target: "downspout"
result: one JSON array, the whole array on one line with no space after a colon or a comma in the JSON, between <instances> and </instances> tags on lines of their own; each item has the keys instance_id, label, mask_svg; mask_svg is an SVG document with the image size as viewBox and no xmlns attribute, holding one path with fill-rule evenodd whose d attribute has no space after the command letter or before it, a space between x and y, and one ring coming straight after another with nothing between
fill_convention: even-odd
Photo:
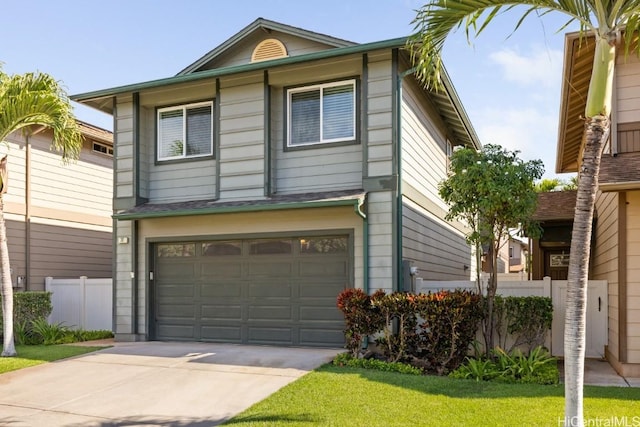
<instances>
[{"instance_id":1,"label":"downspout","mask_svg":"<svg viewBox=\"0 0 640 427\"><path fill-rule=\"evenodd\" d=\"M396 137L396 143L397 175L396 192L397 190L396 202L397 220L396 241L397 249L396 272L398 284L398 291L405 291L404 285L403 258L403 204L402 181L402 137L401 128L402 106L402 81L408 75L412 74L416 71L417 67L413 67L409 69L397 74L396 85L395 115Z\"/></svg>"}]
</instances>

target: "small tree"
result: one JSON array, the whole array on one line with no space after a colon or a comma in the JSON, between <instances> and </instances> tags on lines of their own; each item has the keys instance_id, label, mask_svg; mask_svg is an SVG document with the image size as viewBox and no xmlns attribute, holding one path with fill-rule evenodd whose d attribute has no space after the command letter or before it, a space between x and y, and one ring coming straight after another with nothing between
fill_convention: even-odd
<instances>
[{"instance_id":1,"label":"small tree","mask_svg":"<svg viewBox=\"0 0 640 427\"><path fill-rule=\"evenodd\" d=\"M530 220L536 208L537 197L534 186L534 181L540 178L544 171L542 161L538 160L526 162L518 158L519 151L510 152L498 145L486 145L479 151L469 148L458 149L452 154L449 177L439 185L439 194L450 207L447 220L459 219L467 223L471 230L466 236L468 242L478 250L488 246L488 254L487 258L490 274L486 292L487 310L483 325L486 353L494 347L493 328L493 306L497 288L497 255L503 243L508 242L510 236L509 230L519 228L530 236L539 235L539 227ZM478 286L480 290L480 285L478 276Z\"/></svg>"}]
</instances>

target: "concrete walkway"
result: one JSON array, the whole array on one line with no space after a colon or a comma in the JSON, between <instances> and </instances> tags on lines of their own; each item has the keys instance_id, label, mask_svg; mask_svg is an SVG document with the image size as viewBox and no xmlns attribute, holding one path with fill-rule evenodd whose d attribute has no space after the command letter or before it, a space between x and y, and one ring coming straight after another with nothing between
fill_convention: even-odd
<instances>
[{"instance_id":1,"label":"concrete walkway","mask_svg":"<svg viewBox=\"0 0 640 427\"><path fill-rule=\"evenodd\" d=\"M620 376L606 360L602 359L585 359L584 385L607 386L632 387L640 387L640 378L627 378ZM560 378L562 379L564 375L564 367L561 360L558 365L560 372Z\"/></svg>"},{"instance_id":2,"label":"concrete walkway","mask_svg":"<svg viewBox=\"0 0 640 427\"><path fill-rule=\"evenodd\" d=\"M42 365L0 375L0 425L13 427L38 426L92 427L103 426L145 426L200 427L217 425L273 393L282 387L333 358L341 349L308 349L197 343L144 342L140 343L119 343L114 347L74 358Z\"/></svg>"}]
</instances>

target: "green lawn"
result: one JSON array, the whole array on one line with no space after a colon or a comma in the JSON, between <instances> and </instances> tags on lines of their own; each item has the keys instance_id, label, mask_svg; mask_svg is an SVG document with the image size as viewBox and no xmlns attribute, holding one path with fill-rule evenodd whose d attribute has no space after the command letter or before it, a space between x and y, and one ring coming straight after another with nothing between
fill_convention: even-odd
<instances>
[{"instance_id":1,"label":"green lawn","mask_svg":"<svg viewBox=\"0 0 640 427\"><path fill-rule=\"evenodd\" d=\"M0 358L0 374L44 363L66 358L92 352L106 347L75 346L69 345L32 345L28 346L16 346L18 357L4 357Z\"/></svg>"},{"instance_id":2,"label":"green lawn","mask_svg":"<svg viewBox=\"0 0 640 427\"><path fill-rule=\"evenodd\" d=\"M480 426L561 426L564 410L563 386L549 386L476 382L472 380L457 380L441 377L408 375L355 368L343 368L326 365L293 383L229 421L224 425L259 426ZM589 386L585 388L585 425L640 425L640 388L595 387Z\"/></svg>"}]
</instances>

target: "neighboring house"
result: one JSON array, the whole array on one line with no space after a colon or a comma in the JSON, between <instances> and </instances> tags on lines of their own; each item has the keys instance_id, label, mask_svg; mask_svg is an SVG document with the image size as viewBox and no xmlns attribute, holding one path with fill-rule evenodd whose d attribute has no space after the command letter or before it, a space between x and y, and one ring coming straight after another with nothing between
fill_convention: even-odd
<instances>
[{"instance_id":1,"label":"neighboring house","mask_svg":"<svg viewBox=\"0 0 640 427\"><path fill-rule=\"evenodd\" d=\"M509 268L509 273L520 273L527 272L527 268L528 254L529 250L528 243L517 238L510 238L508 246Z\"/></svg>"},{"instance_id":2,"label":"neighboring house","mask_svg":"<svg viewBox=\"0 0 640 427\"><path fill-rule=\"evenodd\" d=\"M614 81L611 136L602 157L596 206L597 219L594 223L594 232L591 259L590 278L608 280L608 345L606 349L606 357L618 372L625 376L640 377L640 263L640 59L634 55L625 56L621 49L618 56ZM581 39L576 33L567 35L565 43L565 57L556 172L577 172L579 165L583 126L582 117L592 65L594 43L592 38Z\"/></svg>"},{"instance_id":3,"label":"neighboring house","mask_svg":"<svg viewBox=\"0 0 640 427\"><path fill-rule=\"evenodd\" d=\"M576 201L576 191L556 191L538 193L538 202L536 210L533 216L533 220L538 221L543 231L542 235L538 239L534 239L532 245L532 280L541 280L545 277L549 277L553 280L567 280L572 228Z\"/></svg>"},{"instance_id":4,"label":"neighboring house","mask_svg":"<svg viewBox=\"0 0 640 427\"><path fill-rule=\"evenodd\" d=\"M424 278L445 280L470 279L472 258L462 224L443 220L448 208L438 195L437 184L446 177L450 152L455 145L479 147L479 141L447 75L445 92L427 93L412 75L405 38L358 44L260 18L173 77L76 95L71 98L115 116L114 216L117 237L115 271L115 331L117 340L194 340L239 343L314 346L343 346L344 319L336 307L336 296L345 288L358 287L368 291L409 289L411 266Z\"/></svg>"},{"instance_id":5,"label":"neighboring house","mask_svg":"<svg viewBox=\"0 0 640 427\"><path fill-rule=\"evenodd\" d=\"M45 276L60 277L111 277L113 249L111 208L113 187L112 180L112 133L79 121L80 129L84 137L84 144L78 160L63 164L60 155L50 150L52 134L48 128L26 137L19 131L8 136L8 160L9 182L8 191L4 196L4 210L7 229L12 281L17 290L41 291L45 289Z\"/></svg>"}]
</instances>

